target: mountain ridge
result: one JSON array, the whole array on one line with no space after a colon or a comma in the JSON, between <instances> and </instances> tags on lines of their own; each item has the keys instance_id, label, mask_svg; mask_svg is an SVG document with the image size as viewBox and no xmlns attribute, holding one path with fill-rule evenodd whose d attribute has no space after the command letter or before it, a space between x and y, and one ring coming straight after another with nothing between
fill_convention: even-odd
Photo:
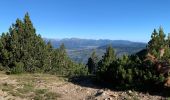
<instances>
[{"instance_id":1,"label":"mountain ridge","mask_svg":"<svg viewBox=\"0 0 170 100\"><path fill-rule=\"evenodd\" d=\"M117 40L101 39L97 40L93 39L86 39L74 38L56 39L52 39L44 38L45 42L49 42L49 40L54 48L59 48L62 43L64 43L65 46L68 54L71 59L77 62L84 63L86 63L88 59L93 51L96 51L97 56L98 54L99 59L101 59L108 45L110 45L115 49L116 53L116 55L120 57L121 56L125 54L130 55L138 52L146 47L146 43L140 42L135 42L127 40Z\"/></svg>"},{"instance_id":2,"label":"mountain ridge","mask_svg":"<svg viewBox=\"0 0 170 100\"><path fill-rule=\"evenodd\" d=\"M81 48L88 46L98 46L98 47L110 44L115 44L124 45L133 44L138 43L136 44L140 43L138 44L142 43L140 44L147 44L144 42L136 42L128 40L118 40L102 39L88 39L74 38L70 38L58 39L44 38L45 42L46 42L50 41L52 45L56 48L58 48L63 42L65 45L66 49Z\"/></svg>"}]
</instances>

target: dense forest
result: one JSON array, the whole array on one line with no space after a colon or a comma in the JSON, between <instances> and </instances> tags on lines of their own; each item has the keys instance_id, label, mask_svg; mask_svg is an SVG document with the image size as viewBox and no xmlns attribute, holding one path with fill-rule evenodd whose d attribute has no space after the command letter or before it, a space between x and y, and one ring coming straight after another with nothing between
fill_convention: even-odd
<instances>
[{"instance_id":1,"label":"dense forest","mask_svg":"<svg viewBox=\"0 0 170 100\"><path fill-rule=\"evenodd\" d=\"M106 51L101 60L96 55L95 51L93 52L86 65L74 62L68 56L64 44L63 44L57 49L52 46L50 42L46 43L40 35L36 34L36 30L33 25L27 12L23 20L17 19L15 23L10 27L8 33L2 33L0 40L0 62L1 66L0 69L4 71L8 74L33 73L47 73L66 76L72 77L75 76L93 76L97 81L111 84L113 88L114 87L118 89L153 89L154 87L166 88L170 86L170 79L169 75L170 67L169 68L170 62L170 36L166 36L162 28L160 26L159 30L154 29L153 34L152 32L151 38L146 47L146 48L135 54L129 55L124 55L120 57L116 57L114 47L113 49L111 45L107 47Z\"/></svg>"},{"instance_id":2,"label":"dense forest","mask_svg":"<svg viewBox=\"0 0 170 100\"><path fill-rule=\"evenodd\" d=\"M163 28L160 27L158 30L154 29L153 34L152 32L151 38L146 47L146 48L140 51L135 54L129 55L123 55L122 57L118 58L117 58L115 54L115 50L111 47L113 46L108 46L104 55L101 60L98 61L94 51L91 56L88 60L88 61L87 65L89 73L96 76L97 80L101 82L109 83L115 88L123 90L126 89L148 90L152 90L167 89L170 85L170 79L169 75L170 69L170 36L166 37L165 32L164 34Z\"/></svg>"},{"instance_id":3,"label":"dense forest","mask_svg":"<svg viewBox=\"0 0 170 100\"><path fill-rule=\"evenodd\" d=\"M28 12L24 17L23 21L19 19L17 19L15 24L14 24L9 28L9 32L5 33L2 33L0 40L0 57L1 69L7 71L7 73L12 74L17 74L27 72L33 73L38 72L55 74L59 74L67 76L79 75L81 74L82 75L87 73L87 70L82 64L74 63L67 55L64 44L61 45L58 49L54 49L51 44L50 42L46 43L44 41L41 37L41 36L36 34L36 30L33 25L31 21Z\"/></svg>"}]
</instances>

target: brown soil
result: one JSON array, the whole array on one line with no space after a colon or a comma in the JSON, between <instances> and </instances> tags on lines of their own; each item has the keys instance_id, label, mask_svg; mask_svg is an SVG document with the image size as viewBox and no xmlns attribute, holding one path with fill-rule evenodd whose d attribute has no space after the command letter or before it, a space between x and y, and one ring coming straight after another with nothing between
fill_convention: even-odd
<instances>
[{"instance_id":1,"label":"brown soil","mask_svg":"<svg viewBox=\"0 0 170 100\"><path fill-rule=\"evenodd\" d=\"M57 100L106 100L164 100L165 98L160 96L152 95L148 93L144 94L139 92L128 90L130 91L112 91L108 89L105 89L97 87L89 81L84 81L86 85L87 86L78 85L67 81L67 78L65 78L57 76L45 74L31 74L11 75L7 75L2 72L0 74L0 100Z\"/></svg>"}]
</instances>

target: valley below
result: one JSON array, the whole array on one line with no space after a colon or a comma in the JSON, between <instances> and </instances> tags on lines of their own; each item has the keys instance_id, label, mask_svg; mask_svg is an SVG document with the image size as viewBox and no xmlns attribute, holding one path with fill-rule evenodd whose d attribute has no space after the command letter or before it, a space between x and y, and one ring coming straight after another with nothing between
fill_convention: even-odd
<instances>
[{"instance_id":1,"label":"valley below","mask_svg":"<svg viewBox=\"0 0 170 100\"><path fill-rule=\"evenodd\" d=\"M53 47L55 48L59 48L61 44L64 44L66 49L67 49L68 56L74 61L80 63L86 64L88 59L91 55L94 50L99 59L101 59L105 52L107 47L110 45L114 48L117 57L121 57L123 55L129 55L134 54L138 52L146 47L146 43L140 42L134 42L126 40L117 40L101 39L97 40L89 39L69 38L63 39L52 39L44 38L44 40L46 43L50 41Z\"/></svg>"}]
</instances>

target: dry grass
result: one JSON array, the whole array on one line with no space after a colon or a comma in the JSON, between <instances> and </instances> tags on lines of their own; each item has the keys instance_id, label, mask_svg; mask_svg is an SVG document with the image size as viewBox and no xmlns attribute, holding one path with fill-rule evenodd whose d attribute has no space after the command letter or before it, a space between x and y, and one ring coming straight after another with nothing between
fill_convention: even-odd
<instances>
[{"instance_id":1,"label":"dry grass","mask_svg":"<svg viewBox=\"0 0 170 100\"><path fill-rule=\"evenodd\" d=\"M55 75L43 74L29 74L11 75L5 75L4 72L0 72L0 89L4 92L5 92L12 97L11 98L15 100L15 97L22 99L26 99L31 100L31 99L36 100L55 100L62 95L58 94L60 93L56 93L49 90L48 85L49 85L53 83L61 83L65 82L65 78L59 77L53 76ZM6 95L3 96L6 97Z\"/></svg>"},{"instance_id":2,"label":"dry grass","mask_svg":"<svg viewBox=\"0 0 170 100\"><path fill-rule=\"evenodd\" d=\"M163 98L159 96L152 96L141 93L133 92L132 93L130 92L128 93L120 91L115 91L105 90L98 88L94 88L90 86L93 86L91 82L86 80L82 81L86 86L84 85L75 84L67 81L67 78L66 78L59 76L52 75L46 74L29 74L11 75L7 75L3 72L0 72L0 100L81 100L83 99L88 100L92 100L96 99L103 100L102 98L106 99L105 98L105 96L107 96L111 98L113 98L113 100L121 99L123 98L131 100L158 100ZM100 90L101 90L105 92L105 95L101 95L96 97L96 93ZM114 96L110 96L107 94L110 94Z\"/></svg>"}]
</instances>

